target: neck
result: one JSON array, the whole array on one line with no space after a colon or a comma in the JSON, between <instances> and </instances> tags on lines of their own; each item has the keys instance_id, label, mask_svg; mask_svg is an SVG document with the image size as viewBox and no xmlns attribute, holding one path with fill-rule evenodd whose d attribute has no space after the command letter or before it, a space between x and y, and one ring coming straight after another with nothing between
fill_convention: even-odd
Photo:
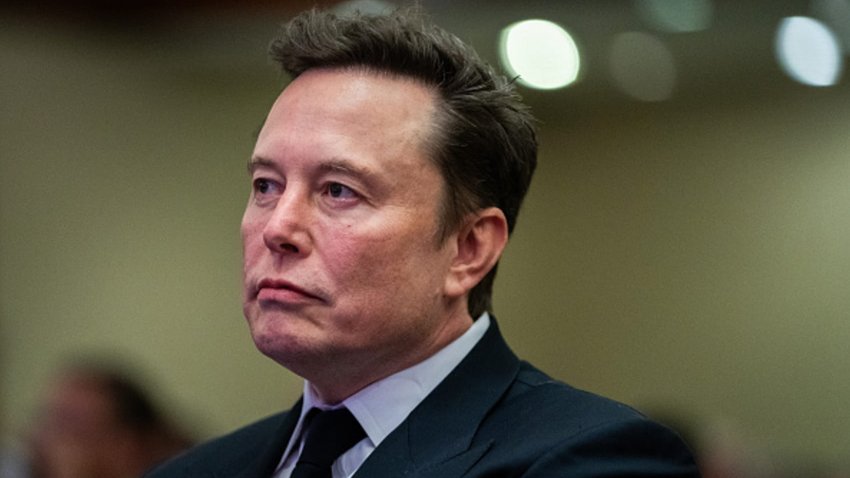
<instances>
[{"instance_id":1,"label":"neck","mask_svg":"<svg viewBox=\"0 0 850 478\"><path fill-rule=\"evenodd\" d=\"M427 359L464 334L471 326L474 320L466 313L446 321L424 341L419 343L414 347L406 346L380 355L374 351L364 351L359 358L341 357L331 361L328 367L322 367L321 372L303 378L307 379L314 394L323 404L336 405L373 383L413 366Z\"/></svg>"}]
</instances>

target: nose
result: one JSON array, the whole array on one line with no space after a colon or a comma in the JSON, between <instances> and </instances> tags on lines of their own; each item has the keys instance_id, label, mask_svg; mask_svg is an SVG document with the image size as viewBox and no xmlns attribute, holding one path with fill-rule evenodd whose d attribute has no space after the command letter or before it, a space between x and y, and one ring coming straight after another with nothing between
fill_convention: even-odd
<instances>
[{"instance_id":1,"label":"nose","mask_svg":"<svg viewBox=\"0 0 850 478\"><path fill-rule=\"evenodd\" d=\"M308 255L312 244L310 231L311 211L309 203L304 194L290 187L282 194L263 229L263 239L265 244L271 251L286 254Z\"/></svg>"}]
</instances>

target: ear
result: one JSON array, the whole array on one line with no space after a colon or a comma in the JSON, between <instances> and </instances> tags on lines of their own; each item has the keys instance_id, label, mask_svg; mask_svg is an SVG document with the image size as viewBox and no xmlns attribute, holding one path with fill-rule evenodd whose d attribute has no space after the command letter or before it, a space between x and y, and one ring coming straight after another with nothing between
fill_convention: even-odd
<instances>
[{"instance_id":1,"label":"ear","mask_svg":"<svg viewBox=\"0 0 850 478\"><path fill-rule=\"evenodd\" d=\"M444 293L451 298L457 298L466 294L483 279L499 260L508 240L508 230L507 221L502 210L495 207L491 207L476 212L468 216L457 234L456 241L456 254L452 261L446 281Z\"/></svg>"}]
</instances>

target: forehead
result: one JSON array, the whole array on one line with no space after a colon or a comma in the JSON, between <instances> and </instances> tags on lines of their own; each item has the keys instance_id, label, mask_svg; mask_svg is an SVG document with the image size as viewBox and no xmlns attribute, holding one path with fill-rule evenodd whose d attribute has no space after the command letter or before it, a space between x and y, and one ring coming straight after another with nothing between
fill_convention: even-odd
<instances>
[{"instance_id":1,"label":"forehead","mask_svg":"<svg viewBox=\"0 0 850 478\"><path fill-rule=\"evenodd\" d=\"M418 111L427 110L436 96L436 89L408 76L362 67L355 66L351 67L325 68L314 68L307 70L293 80L283 91L281 97L285 97L306 94L324 93L315 100L330 99L337 109L345 110L348 106L361 108L376 99L391 103L402 99L401 105L408 106L410 111Z\"/></svg>"},{"instance_id":2,"label":"forehead","mask_svg":"<svg viewBox=\"0 0 850 478\"><path fill-rule=\"evenodd\" d=\"M290 83L276 100L258 137L258 148L283 140L311 138L317 140L334 141L357 138L361 144L389 148L404 146L416 146L419 150L434 131L434 113L437 97L434 90L412 79L360 69L312 69L305 72Z\"/></svg>"}]
</instances>

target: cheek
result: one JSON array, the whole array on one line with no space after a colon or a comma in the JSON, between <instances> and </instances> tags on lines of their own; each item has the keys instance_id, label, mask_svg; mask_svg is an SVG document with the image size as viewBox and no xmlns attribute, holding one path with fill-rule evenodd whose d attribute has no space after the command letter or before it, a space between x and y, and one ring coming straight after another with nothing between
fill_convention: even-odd
<instances>
[{"instance_id":1,"label":"cheek","mask_svg":"<svg viewBox=\"0 0 850 478\"><path fill-rule=\"evenodd\" d=\"M324 252L323 262L332 279L340 286L349 289L362 289L375 281L379 281L382 270L385 266L382 262L384 254L380 252L382 242L356 234L343 234L335 235L329 242L329 247L316 247Z\"/></svg>"},{"instance_id":2,"label":"cheek","mask_svg":"<svg viewBox=\"0 0 850 478\"><path fill-rule=\"evenodd\" d=\"M263 246L262 229L262 225L256 221L250 222L246 219L243 220L240 230L242 242L244 266L248 267L249 263L253 262Z\"/></svg>"},{"instance_id":3,"label":"cheek","mask_svg":"<svg viewBox=\"0 0 850 478\"><path fill-rule=\"evenodd\" d=\"M433 245L427 242L424 235L403 230L369 234L337 234L324 260L333 279L339 287L352 292L356 291L362 300L370 307L393 301L393 297L401 301L406 291L420 276L421 269L437 259Z\"/></svg>"}]
</instances>

